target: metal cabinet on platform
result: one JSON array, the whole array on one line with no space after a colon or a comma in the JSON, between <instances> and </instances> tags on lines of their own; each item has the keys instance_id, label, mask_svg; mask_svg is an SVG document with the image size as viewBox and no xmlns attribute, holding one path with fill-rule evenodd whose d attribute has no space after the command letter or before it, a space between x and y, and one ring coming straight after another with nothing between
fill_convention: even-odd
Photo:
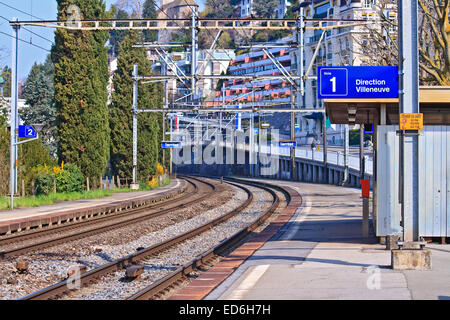
<instances>
[{"instance_id":1,"label":"metal cabinet on platform","mask_svg":"<svg viewBox=\"0 0 450 320\"><path fill-rule=\"evenodd\" d=\"M419 137L419 235L426 237L450 237L450 126L426 125ZM401 212L399 202L399 137L396 132L400 128L396 125L380 125L377 129L377 139L378 145L376 170L377 178L377 207L376 232L377 236L385 236L390 234L401 233L402 229L400 225L401 219Z\"/></svg>"}]
</instances>

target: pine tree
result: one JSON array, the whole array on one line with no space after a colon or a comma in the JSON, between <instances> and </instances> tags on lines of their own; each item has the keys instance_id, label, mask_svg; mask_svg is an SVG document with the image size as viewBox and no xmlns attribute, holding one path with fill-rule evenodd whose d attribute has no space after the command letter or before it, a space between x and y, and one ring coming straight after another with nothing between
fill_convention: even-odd
<instances>
[{"instance_id":1,"label":"pine tree","mask_svg":"<svg viewBox=\"0 0 450 320\"><path fill-rule=\"evenodd\" d=\"M57 112L58 138L58 152L59 160L77 165L86 177L97 178L104 173L109 155L109 130L107 100L107 86L109 78L107 49L105 45L109 36L108 31L88 31L57 29L55 33L55 44L52 49L52 60L54 64L55 101ZM101 0L57 0L58 6L58 20L67 20L71 18L73 13L68 10L70 5L78 6L83 19L105 19L111 16L105 12L105 3Z\"/></svg>"},{"instance_id":2,"label":"pine tree","mask_svg":"<svg viewBox=\"0 0 450 320\"><path fill-rule=\"evenodd\" d=\"M114 174L123 177L132 177L132 113L133 85L132 72L134 63L138 65L139 75L151 75L151 63L146 57L145 48L133 48L134 43L142 42L142 33L131 32L120 44L117 69L113 79L114 90L110 107L111 150L111 166ZM160 150L161 135L160 120L161 116L155 113L139 113L138 118L138 179L143 180L155 174L157 164L160 160L162 154ZM161 107L163 91L160 83L140 84L138 86L138 108L147 109Z\"/></svg>"},{"instance_id":3,"label":"pine tree","mask_svg":"<svg viewBox=\"0 0 450 320\"><path fill-rule=\"evenodd\" d=\"M40 135L42 138L44 144L51 150L52 154L56 154L56 142L55 138L56 134L56 110L53 97L54 96L53 75L53 65L49 54L44 64L34 64L26 81L23 93L26 103L29 107L24 109L21 112L21 118L25 123L30 125L35 124L39 124L43 125Z\"/></svg>"},{"instance_id":4,"label":"pine tree","mask_svg":"<svg viewBox=\"0 0 450 320\"><path fill-rule=\"evenodd\" d=\"M143 6L143 10L142 15L143 18L152 19L156 19L157 17L156 8L154 0L146 0ZM144 35L144 41L147 42L151 42L156 41L157 37L157 34L155 30L145 30L143 31Z\"/></svg>"},{"instance_id":5,"label":"pine tree","mask_svg":"<svg viewBox=\"0 0 450 320\"><path fill-rule=\"evenodd\" d=\"M113 30L111 31L110 32L110 40L109 38L110 48L109 53L114 56L117 57L119 49L119 45L120 43L125 37L129 32L130 31L124 30ZM117 9L113 4L112 9L113 12L117 11L114 16L115 19L128 19L130 18L128 14L125 10L119 9ZM120 22L119 25L123 25Z\"/></svg>"},{"instance_id":6,"label":"pine tree","mask_svg":"<svg viewBox=\"0 0 450 320\"><path fill-rule=\"evenodd\" d=\"M0 74L3 78L4 79L3 90L3 96L6 97L10 97L11 95L11 68L10 68L7 66L5 66L1 72L1 74Z\"/></svg>"}]
</instances>

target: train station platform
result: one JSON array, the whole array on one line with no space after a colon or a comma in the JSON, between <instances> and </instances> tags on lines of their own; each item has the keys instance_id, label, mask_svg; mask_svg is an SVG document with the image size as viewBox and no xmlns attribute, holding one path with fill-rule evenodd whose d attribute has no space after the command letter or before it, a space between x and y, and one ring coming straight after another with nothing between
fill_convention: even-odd
<instances>
[{"instance_id":1,"label":"train station platform","mask_svg":"<svg viewBox=\"0 0 450 320\"><path fill-rule=\"evenodd\" d=\"M432 252L432 271L400 271L391 269L391 252L381 245L373 235L369 238L362 238L362 201L360 197L360 190L335 186L281 181L275 181L277 185L289 186L301 195L303 199L302 203L288 223L243 262L235 264L233 272L212 290L201 290L203 282L206 288L221 271L214 267L204 273L172 298L216 300L326 300L371 300L450 299L450 246L434 244L426 245ZM242 249L238 248L225 258L229 261L238 256ZM242 248L253 243L251 238ZM207 294L200 297L199 292Z\"/></svg>"},{"instance_id":2,"label":"train station platform","mask_svg":"<svg viewBox=\"0 0 450 320\"><path fill-rule=\"evenodd\" d=\"M0 211L0 234L9 234L15 232L48 225L55 225L68 222L80 221L91 216L93 216L109 214L133 208L145 206L153 202L157 202L163 199L172 197L186 190L187 184L185 180L176 179L172 179L170 183L166 186L146 191L124 192L118 192L106 197L91 199L83 199L71 201L63 201L50 205L45 205L37 207L25 207L8 210Z\"/></svg>"}]
</instances>

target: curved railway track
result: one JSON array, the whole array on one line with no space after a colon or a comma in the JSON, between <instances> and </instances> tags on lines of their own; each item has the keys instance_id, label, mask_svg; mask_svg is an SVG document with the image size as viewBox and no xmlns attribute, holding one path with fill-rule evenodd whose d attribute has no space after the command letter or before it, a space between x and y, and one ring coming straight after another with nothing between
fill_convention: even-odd
<instances>
[{"instance_id":1,"label":"curved railway track","mask_svg":"<svg viewBox=\"0 0 450 320\"><path fill-rule=\"evenodd\" d=\"M0 247L13 243L36 239L32 243L0 252L0 260L11 257L16 256L42 248L46 248L85 237L112 230L170 213L175 210L179 209L204 200L209 197L215 192L219 192L221 188L213 184L194 177L183 177L188 183L192 185L193 190L182 195L170 201L164 201L148 207L131 210L112 215L104 216L99 217L73 224L37 230L30 233L14 235L0 240ZM53 235L57 233L63 234L50 239L40 240L39 239Z\"/></svg>"},{"instance_id":2,"label":"curved railway track","mask_svg":"<svg viewBox=\"0 0 450 320\"><path fill-rule=\"evenodd\" d=\"M211 264L211 263L216 257L221 255L240 241L259 226L273 214L280 204L280 200L277 194L271 189L276 189L284 194L288 202L290 201L289 194L281 187L269 184L258 183L254 183L244 180L232 178L223 178L226 180L261 188L270 193L273 197L273 201L271 205L263 214L260 218L234 234L225 241L212 248L168 275L136 293L128 298L127 300L151 300L158 297L159 294L164 292L187 277L192 272L196 270L200 270L202 266Z\"/></svg>"},{"instance_id":3,"label":"curved railway track","mask_svg":"<svg viewBox=\"0 0 450 320\"><path fill-rule=\"evenodd\" d=\"M246 201L233 210L211 221L196 229L181 234L161 243L146 248L142 248L136 252L91 270L79 276L80 287L87 286L91 283L96 281L101 277L108 274L125 268L134 265L148 257L157 254L186 240L194 237L229 219L249 206L253 200L253 195L249 188L242 186L243 184L262 189L269 193L272 197L271 205L257 220L234 234L234 235L213 248L202 254L192 261L140 291L128 298L133 300L142 299L151 299L160 292L171 286L204 263L212 259L225 250L239 241L263 222L276 210L280 202L280 200L277 195L272 189L280 187L259 184L237 179L226 179L228 183L243 190L247 193L247 197ZM71 292L70 287L74 279L69 278L63 281L25 296L20 299L25 300L34 300L53 299L62 297L66 294ZM193 177L185 178L201 181Z\"/></svg>"}]
</instances>

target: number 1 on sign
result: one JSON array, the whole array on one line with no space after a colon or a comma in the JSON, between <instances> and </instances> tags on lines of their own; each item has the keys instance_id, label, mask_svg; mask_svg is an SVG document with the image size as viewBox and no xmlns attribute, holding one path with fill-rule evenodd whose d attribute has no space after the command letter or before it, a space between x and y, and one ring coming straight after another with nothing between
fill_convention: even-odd
<instances>
[{"instance_id":1,"label":"number 1 on sign","mask_svg":"<svg viewBox=\"0 0 450 320\"><path fill-rule=\"evenodd\" d=\"M332 92L335 93L336 91L336 77L331 78L330 80L332 83Z\"/></svg>"}]
</instances>

